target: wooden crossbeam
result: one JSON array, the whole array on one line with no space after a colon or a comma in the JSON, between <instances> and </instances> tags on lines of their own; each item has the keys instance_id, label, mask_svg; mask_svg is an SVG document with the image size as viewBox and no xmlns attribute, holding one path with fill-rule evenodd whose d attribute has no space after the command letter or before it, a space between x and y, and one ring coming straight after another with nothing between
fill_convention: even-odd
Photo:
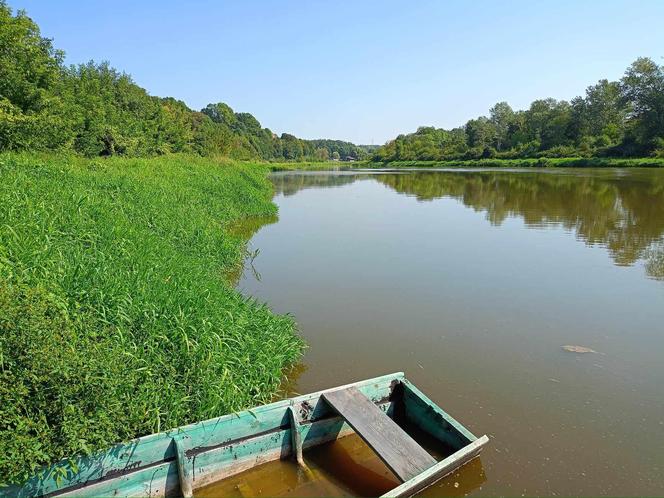
<instances>
[{"instance_id":1,"label":"wooden crossbeam","mask_svg":"<svg viewBox=\"0 0 664 498\"><path fill-rule=\"evenodd\" d=\"M176 450L176 459L181 493L184 498L193 498L193 487L192 478L190 470L190 465L186 458L185 451L184 441L182 436L178 435L173 440Z\"/></svg>"},{"instance_id":2,"label":"wooden crossbeam","mask_svg":"<svg viewBox=\"0 0 664 498\"><path fill-rule=\"evenodd\" d=\"M420 474L437 463L435 459L428 453L400 427L371 401L353 386L345 389L327 392L322 395L325 400L355 431L376 453L397 477L404 482Z\"/></svg>"}]
</instances>

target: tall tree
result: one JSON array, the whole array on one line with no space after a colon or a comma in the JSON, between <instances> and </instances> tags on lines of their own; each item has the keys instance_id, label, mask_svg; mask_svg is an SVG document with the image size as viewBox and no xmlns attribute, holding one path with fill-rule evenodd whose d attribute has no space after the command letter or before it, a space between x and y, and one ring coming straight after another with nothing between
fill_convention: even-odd
<instances>
[{"instance_id":1,"label":"tall tree","mask_svg":"<svg viewBox=\"0 0 664 498\"><path fill-rule=\"evenodd\" d=\"M39 28L23 11L19 11L15 16L4 0L0 0L0 98L4 98L23 112L36 111L40 110L48 91L54 86L60 75L63 52L53 48L51 40L41 36Z\"/></svg>"},{"instance_id":2,"label":"tall tree","mask_svg":"<svg viewBox=\"0 0 664 498\"><path fill-rule=\"evenodd\" d=\"M497 130L492 121L484 116L468 121L465 127L469 147L474 148L473 155L476 157L486 157L490 155L494 152L493 146L496 141Z\"/></svg>"},{"instance_id":3,"label":"tall tree","mask_svg":"<svg viewBox=\"0 0 664 498\"><path fill-rule=\"evenodd\" d=\"M511 126L514 122L514 112L511 107L507 102L499 102L490 109L490 120L494 127L495 131L494 143L496 150L501 151L508 142L508 134Z\"/></svg>"},{"instance_id":4,"label":"tall tree","mask_svg":"<svg viewBox=\"0 0 664 498\"><path fill-rule=\"evenodd\" d=\"M621 81L622 96L628 107L628 115L630 130L636 142L645 150L653 149L656 138L664 138L664 69L649 58L639 58L629 67Z\"/></svg>"}]
</instances>

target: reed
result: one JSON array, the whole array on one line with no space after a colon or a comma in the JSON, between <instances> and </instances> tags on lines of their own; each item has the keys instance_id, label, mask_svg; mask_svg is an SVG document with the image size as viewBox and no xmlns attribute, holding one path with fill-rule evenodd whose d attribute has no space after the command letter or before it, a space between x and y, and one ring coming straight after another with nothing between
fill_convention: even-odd
<instances>
[{"instance_id":1,"label":"reed","mask_svg":"<svg viewBox=\"0 0 664 498\"><path fill-rule=\"evenodd\" d=\"M277 215L265 166L218 161L186 156L166 156L148 159L86 159L70 156L1 154L0 159L0 443L0 482L19 482L42 466L67 456L94 451L120 441L268 402L279 387L283 369L299 358L303 345L291 317L275 315L265 306L238 293L224 276L236 271L246 251L246 238L233 233L232 224L241 218Z\"/></svg>"}]
</instances>

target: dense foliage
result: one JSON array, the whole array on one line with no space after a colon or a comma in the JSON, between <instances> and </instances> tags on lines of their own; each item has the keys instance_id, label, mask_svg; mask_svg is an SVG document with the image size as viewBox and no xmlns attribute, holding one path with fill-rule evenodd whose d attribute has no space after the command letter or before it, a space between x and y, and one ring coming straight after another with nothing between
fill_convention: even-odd
<instances>
[{"instance_id":1,"label":"dense foliage","mask_svg":"<svg viewBox=\"0 0 664 498\"><path fill-rule=\"evenodd\" d=\"M197 113L173 98L155 98L106 63L64 67L62 55L23 12L15 14L0 0L0 152L0 260L0 484L21 481L45 465L66 457L105 448L120 441L234 411L268 401L280 385L284 368L298 357L302 347L291 318L274 315L267 308L238 294L232 286L244 253L246 240L231 227L239 218L276 215L265 167L200 158L204 156L300 160L321 147L291 136L276 137L249 114L233 112L226 104L214 104ZM35 155L35 151L50 151L48 156ZM130 158L159 155L151 159Z\"/></svg>"},{"instance_id":2,"label":"dense foliage","mask_svg":"<svg viewBox=\"0 0 664 498\"><path fill-rule=\"evenodd\" d=\"M548 99L534 101L527 110L515 111L505 102L499 102L489 110L489 115L470 120L464 126L450 130L422 127L412 134L399 136L382 147L373 156L374 161L430 161L498 158L511 159L523 158L594 157L598 156L615 157L664 157L664 68L647 58L638 58L627 70L619 82L603 80L587 88L585 96L573 98L571 102Z\"/></svg>"},{"instance_id":3,"label":"dense foliage","mask_svg":"<svg viewBox=\"0 0 664 498\"><path fill-rule=\"evenodd\" d=\"M350 160L366 157L365 149L347 142L323 140L303 140L285 133L279 136L261 125L252 114L235 112L225 103L210 104L198 113L176 99L151 96L145 90L134 83L129 75L117 71L105 63L91 63L69 67L63 65L63 53L55 49L50 40L41 37L39 27L22 11L14 15L4 0L0 0L0 151L41 150L70 150L88 156L143 156L173 152L193 153L204 156L220 155L243 159L284 160L327 159Z\"/></svg>"},{"instance_id":4,"label":"dense foliage","mask_svg":"<svg viewBox=\"0 0 664 498\"><path fill-rule=\"evenodd\" d=\"M123 440L238 410L268 401L279 386L284 367L299 357L301 346L291 318L272 314L267 308L239 294L225 275L236 270L242 259L246 240L233 228L236 220L249 216L276 216L276 206L271 203L271 186L261 165L222 164L193 156L171 156L148 159L85 159L73 156L54 157L0 154L0 401L0 483L22 480L43 465L68 456L106 447Z\"/></svg>"}]
</instances>

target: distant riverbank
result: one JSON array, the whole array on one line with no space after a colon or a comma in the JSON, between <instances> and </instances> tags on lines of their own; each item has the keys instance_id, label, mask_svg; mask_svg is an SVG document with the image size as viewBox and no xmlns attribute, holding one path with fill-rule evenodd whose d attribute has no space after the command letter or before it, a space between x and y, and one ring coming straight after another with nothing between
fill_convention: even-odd
<instances>
[{"instance_id":1,"label":"distant riverbank","mask_svg":"<svg viewBox=\"0 0 664 498\"><path fill-rule=\"evenodd\" d=\"M570 157L568 158L534 158L512 159L487 159L465 160L431 161L404 161L370 162L364 163L363 167L380 168L407 168L440 167L558 167L664 167L664 158L616 158L594 157L586 158Z\"/></svg>"},{"instance_id":2,"label":"distant riverbank","mask_svg":"<svg viewBox=\"0 0 664 498\"><path fill-rule=\"evenodd\" d=\"M268 163L268 167L273 171L289 171L304 170L309 171L346 170L366 168L474 168L664 168L664 158L657 157L624 158L602 157L561 157L557 158L541 157L534 158L514 159L472 159L448 161L389 161L379 162L367 161L345 162L340 161Z\"/></svg>"},{"instance_id":3,"label":"distant riverbank","mask_svg":"<svg viewBox=\"0 0 664 498\"><path fill-rule=\"evenodd\" d=\"M388 169L407 168L542 168L552 167L563 168L615 168L638 167L656 168L664 167L664 158L617 158L595 157L587 158L570 157L566 158L539 158L454 160L440 161L393 161L377 162L367 161L345 162L336 161L316 162L284 162L266 163L271 171L288 171L305 170L309 171L340 170L349 170L366 168L377 169L384 168Z\"/></svg>"}]
</instances>

